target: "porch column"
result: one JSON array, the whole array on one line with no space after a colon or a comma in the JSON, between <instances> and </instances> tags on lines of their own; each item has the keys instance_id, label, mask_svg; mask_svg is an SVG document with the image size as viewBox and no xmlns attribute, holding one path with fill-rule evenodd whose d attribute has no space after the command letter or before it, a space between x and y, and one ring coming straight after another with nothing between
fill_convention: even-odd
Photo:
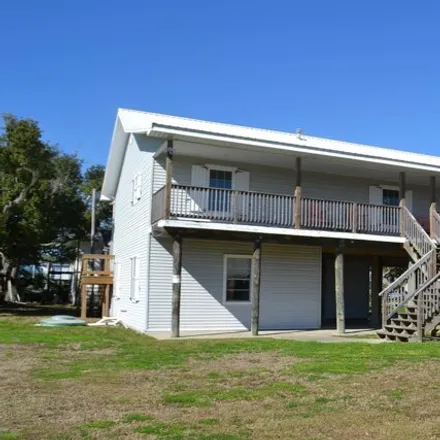
<instances>
[{"instance_id":1,"label":"porch column","mask_svg":"<svg viewBox=\"0 0 440 440\"><path fill-rule=\"evenodd\" d=\"M181 277L182 255L182 240L180 236L175 236L173 242L173 264L172 287L172 306L171 329L171 336L174 338L179 337L180 333L180 314L181 292Z\"/></svg>"},{"instance_id":2,"label":"porch column","mask_svg":"<svg viewBox=\"0 0 440 440\"><path fill-rule=\"evenodd\" d=\"M252 306L251 325L251 332L253 336L257 336L259 331L259 316L260 294L260 285L261 263L261 236L255 240L254 244L254 248L252 258L252 266L251 270L252 276L251 301Z\"/></svg>"},{"instance_id":3,"label":"porch column","mask_svg":"<svg viewBox=\"0 0 440 440\"><path fill-rule=\"evenodd\" d=\"M431 238L435 238L434 229L434 225L433 216L435 211L436 213L436 177L431 175L430 180L430 206L429 210L430 228L430 234Z\"/></svg>"},{"instance_id":4,"label":"porch column","mask_svg":"<svg viewBox=\"0 0 440 440\"><path fill-rule=\"evenodd\" d=\"M372 260L371 293L371 326L374 328L379 328L381 325L381 303L379 295L383 288L382 283L383 269L380 256L374 255Z\"/></svg>"},{"instance_id":5,"label":"porch column","mask_svg":"<svg viewBox=\"0 0 440 440\"><path fill-rule=\"evenodd\" d=\"M399 175L399 193L400 201L399 206L406 206L406 173L404 172L400 172Z\"/></svg>"},{"instance_id":6,"label":"porch column","mask_svg":"<svg viewBox=\"0 0 440 440\"><path fill-rule=\"evenodd\" d=\"M173 164L173 154L174 156L173 140L167 140L166 161L166 169L165 192L165 197L164 218L167 219L170 217L171 195L172 186Z\"/></svg>"},{"instance_id":7,"label":"porch column","mask_svg":"<svg viewBox=\"0 0 440 440\"><path fill-rule=\"evenodd\" d=\"M400 199L399 206L400 207L402 208L406 206L406 176L405 172L400 172L399 175L399 195ZM404 217L402 213L400 213L400 235L404 237Z\"/></svg>"},{"instance_id":8,"label":"porch column","mask_svg":"<svg viewBox=\"0 0 440 440\"><path fill-rule=\"evenodd\" d=\"M339 244L336 251L335 264L335 288L336 310L336 327L339 334L345 333L345 317L344 294L344 263L343 246Z\"/></svg>"},{"instance_id":9,"label":"porch column","mask_svg":"<svg viewBox=\"0 0 440 440\"><path fill-rule=\"evenodd\" d=\"M296 183L294 195L295 195L294 214L294 224L296 229L301 229L301 191L302 193L301 184L301 158L297 156L296 161Z\"/></svg>"}]
</instances>

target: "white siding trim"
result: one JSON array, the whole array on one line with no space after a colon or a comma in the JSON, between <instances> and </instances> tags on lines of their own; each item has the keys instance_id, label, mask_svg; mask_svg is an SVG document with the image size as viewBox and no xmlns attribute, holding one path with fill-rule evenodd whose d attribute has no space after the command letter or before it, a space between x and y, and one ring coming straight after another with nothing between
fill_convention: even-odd
<instances>
[{"instance_id":1,"label":"white siding trim","mask_svg":"<svg viewBox=\"0 0 440 440\"><path fill-rule=\"evenodd\" d=\"M273 227L253 226L228 224L208 222L202 222L178 220L160 220L157 224L157 228L171 228L176 227L190 229L201 229L210 230L229 231L249 233L255 233L277 235L281 235L298 236L314 238L335 238L353 240L381 242L398 243L405 243L406 239L403 237L387 236L352 233L312 230L283 228Z\"/></svg>"},{"instance_id":2,"label":"white siding trim","mask_svg":"<svg viewBox=\"0 0 440 440\"><path fill-rule=\"evenodd\" d=\"M253 277L252 268L252 256L243 254L224 254L223 261L223 288L222 303L225 305L247 305L251 304L252 292L252 281ZM244 259L249 259L251 262L250 286L250 294L249 301L227 301L227 263L229 258Z\"/></svg>"}]
</instances>

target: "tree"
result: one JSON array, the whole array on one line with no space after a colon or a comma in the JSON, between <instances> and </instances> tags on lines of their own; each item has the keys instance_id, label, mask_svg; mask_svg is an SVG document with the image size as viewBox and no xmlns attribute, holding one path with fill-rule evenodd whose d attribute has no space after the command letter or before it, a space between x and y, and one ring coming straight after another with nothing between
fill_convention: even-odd
<instances>
[{"instance_id":1,"label":"tree","mask_svg":"<svg viewBox=\"0 0 440 440\"><path fill-rule=\"evenodd\" d=\"M42 134L37 122L29 119L20 119L12 115L5 115L3 132L0 137L0 298L11 301L17 300L16 277L20 264L31 264L41 260L43 254L53 254L62 259L72 250L66 245L69 241L85 236L86 227L86 208L81 190L82 180L80 159L74 155L67 155L42 140Z\"/></svg>"}]
</instances>

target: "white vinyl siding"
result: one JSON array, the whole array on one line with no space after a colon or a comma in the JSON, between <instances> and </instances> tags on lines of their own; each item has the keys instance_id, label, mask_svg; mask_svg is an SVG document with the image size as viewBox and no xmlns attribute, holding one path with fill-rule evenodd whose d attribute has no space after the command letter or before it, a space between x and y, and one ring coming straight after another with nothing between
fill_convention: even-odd
<instances>
[{"instance_id":1,"label":"white vinyl siding","mask_svg":"<svg viewBox=\"0 0 440 440\"><path fill-rule=\"evenodd\" d=\"M147 279L149 255L149 237L151 233L151 206L152 184L154 160L153 155L160 148L161 140L149 139L141 134L131 135L128 142L114 205L114 227L112 248L116 259L120 265L120 275L117 284L119 299L112 301L112 316L118 316L128 326L139 331L146 331L147 321L148 283ZM131 272L130 259L136 255L139 259L139 293L136 301L130 300L131 280ZM131 206L133 194L133 178L139 175L143 175L138 181L141 197L135 205Z\"/></svg>"},{"instance_id":2,"label":"white vinyl siding","mask_svg":"<svg viewBox=\"0 0 440 440\"><path fill-rule=\"evenodd\" d=\"M263 244L262 255L260 322L262 328L316 328L320 327L321 295L321 248L301 246ZM251 303L223 302L224 294L224 269L223 264L225 255L252 255L252 244L248 242L190 240L185 239L182 245L181 330L241 330L250 328ZM150 287L148 331L170 330L172 284L172 270L171 239L151 239Z\"/></svg>"}]
</instances>

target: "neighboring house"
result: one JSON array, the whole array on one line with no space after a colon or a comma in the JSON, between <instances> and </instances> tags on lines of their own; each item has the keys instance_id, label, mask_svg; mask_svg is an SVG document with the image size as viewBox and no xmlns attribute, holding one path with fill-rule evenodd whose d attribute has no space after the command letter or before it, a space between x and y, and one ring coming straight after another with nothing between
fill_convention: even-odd
<instances>
[{"instance_id":1,"label":"neighboring house","mask_svg":"<svg viewBox=\"0 0 440 440\"><path fill-rule=\"evenodd\" d=\"M337 321L340 331L346 320L372 321L374 326L380 323L381 270L385 266L404 266L425 259L406 272L408 280L392 283L393 295L386 295L384 317L386 325L399 304L409 301L409 295L435 275L427 275L426 265L434 244L423 228L435 235L438 227L435 209L436 193L436 176L440 175L440 158L314 137L299 133L289 133L223 124L121 109L117 115L101 197L114 202L114 227L111 253L115 254L115 283L111 311L129 326L139 331L151 331L208 330L274 329L301 329L320 328L324 323Z\"/></svg>"}]
</instances>

